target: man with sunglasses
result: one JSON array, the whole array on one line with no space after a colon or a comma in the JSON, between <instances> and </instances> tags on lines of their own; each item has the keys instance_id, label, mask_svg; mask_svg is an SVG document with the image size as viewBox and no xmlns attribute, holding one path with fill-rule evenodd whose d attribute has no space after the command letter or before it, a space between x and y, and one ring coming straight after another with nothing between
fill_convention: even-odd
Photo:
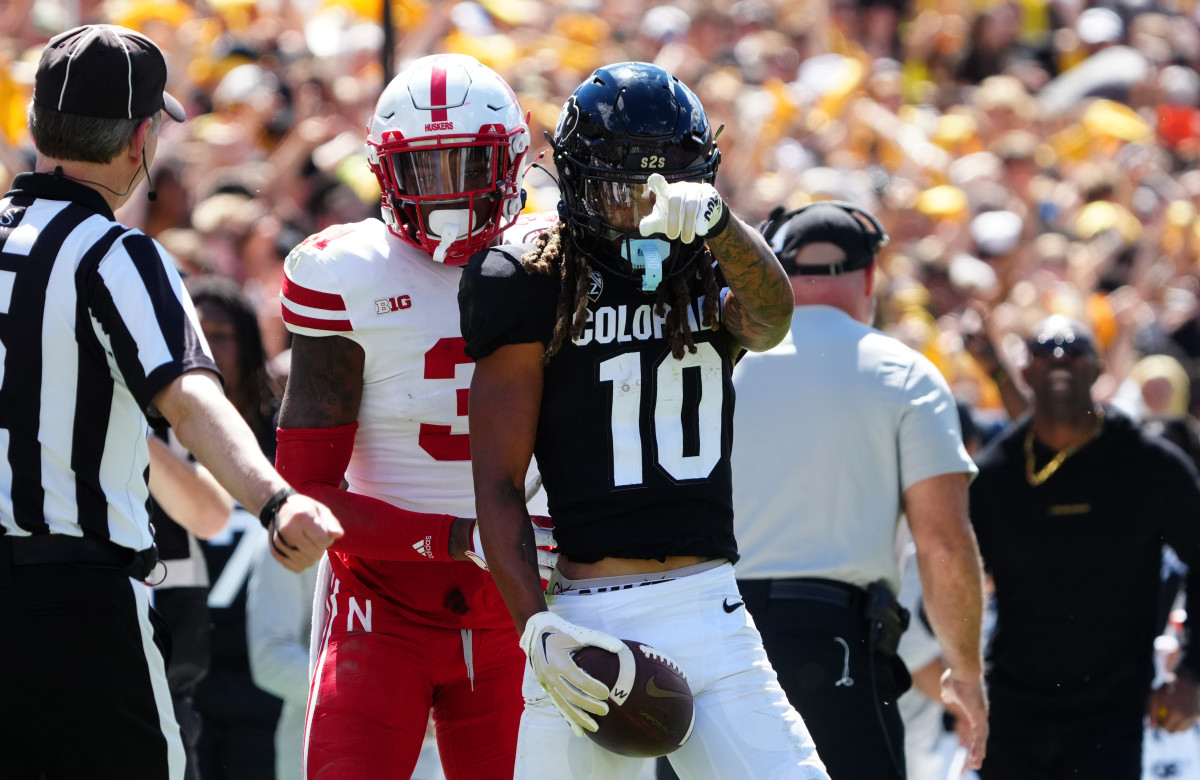
<instances>
[{"instance_id":1,"label":"man with sunglasses","mask_svg":"<svg viewBox=\"0 0 1200 780\"><path fill-rule=\"evenodd\" d=\"M1030 413L985 449L978 458L980 473L970 488L970 510L986 568L994 583L997 622L988 653L988 684L992 707L991 732L981 778L992 780L1074 777L1136 780L1142 776L1142 735L1148 700L1150 723L1175 732L1196 722L1200 659L1186 647L1175 678L1151 694L1153 645L1163 543L1172 546L1193 572L1200 568L1200 478L1191 462L1174 445L1143 434L1132 420L1093 401L1090 390L1103 369L1092 336L1083 323L1057 314L1038 323L1027 343L1028 361L1022 374L1032 394ZM1200 603L1200 578L1188 579L1188 603Z\"/></svg>"},{"instance_id":2,"label":"man with sunglasses","mask_svg":"<svg viewBox=\"0 0 1200 780\"><path fill-rule=\"evenodd\" d=\"M904 514L915 541L929 620L944 649L948 671L927 681L926 692L956 707L968 723L971 763L978 767L986 741L987 717L979 643L983 593L979 555L966 514L968 481L975 468L963 445L956 405L946 382L927 358L871 327L876 254L888 237L872 215L847 203L820 202L789 214L779 207L760 228L788 272L796 306L790 334L774 349L742 358L732 376L738 396L733 457L735 525L742 556L736 568L739 587L787 695L803 716L833 779L896 780L904 777L904 734L895 699L909 687L909 676L895 649L908 615L894 602L899 586Z\"/></svg>"}]
</instances>

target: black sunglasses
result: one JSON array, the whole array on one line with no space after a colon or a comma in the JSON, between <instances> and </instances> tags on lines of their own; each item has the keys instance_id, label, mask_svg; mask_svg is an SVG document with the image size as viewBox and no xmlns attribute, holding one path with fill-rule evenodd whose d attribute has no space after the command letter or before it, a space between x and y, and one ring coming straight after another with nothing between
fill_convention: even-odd
<instances>
[{"instance_id":1,"label":"black sunglasses","mask_svg":"<svg viewBox=\"0 0 1200 780\"><path fill-rule=\"evenodd\" d=\"M1065 357L1074 358L1094 353L1094 345L1089 338L1072 334L1051 336L1041 335L1027 341L1027 349L1032 357L1045 359L1053 357L1058 358Z\"/></svg>"}]
</instances>

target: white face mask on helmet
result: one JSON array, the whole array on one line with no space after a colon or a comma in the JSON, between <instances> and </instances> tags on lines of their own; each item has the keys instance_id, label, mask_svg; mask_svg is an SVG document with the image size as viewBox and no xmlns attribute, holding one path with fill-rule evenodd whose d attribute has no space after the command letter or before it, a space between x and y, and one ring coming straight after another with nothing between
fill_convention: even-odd
<instances>
[{"instance_id":1,"label":"white face mask on helmet","mask_svg":"<svg viewBox=\"0 0 1200 780\"><path fill-rule=\"evenodd\" d=\"M383 198L383 219L394 236L427 252L436 261L462 266L472 254L492 244L498 235L513 223L523 207L521 171L529 145L529 131L515 94L502 78L471 56L441 53L416 60L395 77L381 94L370 123L366 149L369 166L379 181Z\"/></svg>"}]
</instances>

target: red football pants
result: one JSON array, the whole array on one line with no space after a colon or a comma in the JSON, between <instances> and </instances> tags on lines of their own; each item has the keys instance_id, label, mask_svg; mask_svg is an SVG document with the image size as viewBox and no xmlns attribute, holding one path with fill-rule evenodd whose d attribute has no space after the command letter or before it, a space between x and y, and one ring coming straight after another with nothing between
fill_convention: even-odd
<instances>
[{"instance_id":1,"label":"red football pants","mask_svg":"<svg viewBox=\"0 0 1200 780\"><path fill-rule=\"evenodd\" d=\"M416 624L388 612L382 599L369 601L340 592L318 663L306 719L305 768L307 780L385 780L410 778L415 767L432 708L440 757L447 780L508 780L512 777L519 723L523 708L521 685L525 657L513 628L471 631L473 683L468 675L462 631Z\"/></svg>"}]
</instances>

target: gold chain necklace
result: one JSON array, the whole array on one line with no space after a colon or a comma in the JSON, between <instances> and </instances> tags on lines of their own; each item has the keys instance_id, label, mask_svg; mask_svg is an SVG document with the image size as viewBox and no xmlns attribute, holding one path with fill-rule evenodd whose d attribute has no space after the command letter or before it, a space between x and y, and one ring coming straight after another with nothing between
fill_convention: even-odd
<instances>
[{"instance_id":1,"label":"gold chain necklace","mask_svg":"<svg viewBox=\"0 0 1200 780\"><path fill-rule=\"evenodd\" d=\"M1041 470L1035 471L1035 458L1033 450L1034 436L1033 425L1031 424L1024 441L1024 450L1026 459L1025 466L1026 478L1029 485L1033 487L1039 486L1048 480L1060 467L1065 460L1081 448L1092 441L1100 433L1105 417L1103 407L1098 410L1096 423L1091 432L1085 439L1058 452Z\"/></svg>"}]
</instances>

